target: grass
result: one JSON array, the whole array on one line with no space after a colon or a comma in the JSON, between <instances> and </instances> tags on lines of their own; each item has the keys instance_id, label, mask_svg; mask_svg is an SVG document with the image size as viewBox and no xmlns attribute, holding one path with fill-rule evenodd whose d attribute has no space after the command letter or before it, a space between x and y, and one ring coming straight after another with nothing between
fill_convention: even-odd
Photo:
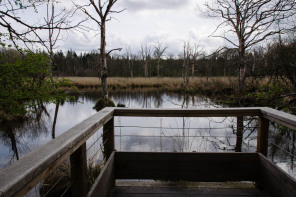
<instances>
[{"instance_id":1,"label":"grass","mask_svg":"<svg viewBox=\"0 0 296 197\"><path fill-rule=\"evenodd\" d=\"M204 94L211 95L234 94L237 90L237 77L190 77L189 84L186 89L183 86L183 77L159 77L161 78L153 77L149 78L139 77L132 78L114 77L108 77L108 86L110 91L115 90L133 88L161 88L168 91L175 92L179 92L193 94L199 93ZM100 78L96 77L65 77L70 80L74 86L81 90L84 90L96 88L101 88L101 83ZM262 86L268 84L268 77L255 81L253 78L247 78L246 83L246 89L250 91L258 90Z\"/></svg>"},{"instance_id":2,"label":"grass","mask_svg":"<svg viewBox=\"0 0 296 197\"><path fill-rule=\"evenodd\" d=\"M109 77L108 80L108 84L109 88L113 89L122 88L135 88L139 87L144 88L162 88L173 91L177 91L184 88L182 87L183 81L183 77L165 77L159 78L155 77L147 78L141 77L131 78ZM215 77L211 78L201 77L190 78L190 83L188 89L196 89L202 90L206 89L213 88L213 86L222 86L226 88L234 88L235 81L235 77ZM98 88L101 86L101 82L99 78L93 77L67 77L67 79L71 80L74 86L78 87L79 89L90 88Z\"/></svg>"}]
</instances>

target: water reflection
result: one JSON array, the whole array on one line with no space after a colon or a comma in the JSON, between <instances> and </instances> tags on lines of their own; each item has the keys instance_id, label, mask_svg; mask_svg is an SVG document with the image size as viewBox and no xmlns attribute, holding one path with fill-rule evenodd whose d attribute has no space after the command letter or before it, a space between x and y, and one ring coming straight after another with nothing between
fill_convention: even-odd
<instances>
[{"instance_id":1,"label":"water reflection","mask_svg":"<svg viewBox=\"0 0 296 197\"><path fill-rule=\"evenodd\" d=\"M1 160L0 167L2 168L7 165L17 160L38 147L38 144L42 143L43 145L46 141L39 141L40 137L48 134L48 122L51 118L45 113L40 114L42 115L37 115L28 119L21 121L15 121L3 124L1 124L0 131L0 142L1 140L0 149L0 156ZM38 140L37 142L33 144L30 142Z\"/></svg>"},{"instance_id":2,"label":"water reflection","mask_svg":"<svg viewBox=\"0 0 296 197\"><path fill-rule=\"evenodd\" d=\"M115 142L117 150L138 151L165 151L188 152L211 152L234 151L239 149L244 152L252 152L256 151L257 135L257 121L256 117L245 117L239 125L235 117L221 118L148 118L126 117L115 117ZM1 124L0 129L0 168L6 166L46 143L97 112L92 108L101 96L100 91L88 91L80 94L74 93L71 95L76 96L75 100L57 105L53 104L46 105L46 110L23 122L14 122L7 124ZM155 89L126 89L122 90L111 91L110 96L116 105L120 103L129 108L211 108L224 107L215 103L211 98L164 92L163 90ZM271 147L269 157L275 161L284 169L291 174L296 174L295 169L295 132L281 133L281 138L270 136L274 143L282 145L289 154L282 154L277 147ZM87 142L88 150L88 158L90 162L94 162L99 159L102 160L103 156L98 150L102 149L101 129ZM237 130L243 125L244 128L239 135ZM286 145L284 138L294 142Z\"/></svg>"},{"instance_id":3,"label":"water reflection","mask_svg":"<svg viewBox=\"0 0 296 197\"><path fill-rule=\"evenodd\" d=\"M236 118L231 117L227 118L215 117L217 118L196 118L192 117L188 118L187 117L181 118L147 118L127 117L116 117L115 122L115 142L117 150L134 151L145 151L188 152L222 152L229 151L234 152L236 145L236 137L237 139L235 124L236 126ZM257 133L252 131L251 125L244 129L244 135L249 137L243 139L242 148L242 152L252 152L256 151ZM255 120L254 122L254 127L257 127Z\"/></svg>"}]
</instances>

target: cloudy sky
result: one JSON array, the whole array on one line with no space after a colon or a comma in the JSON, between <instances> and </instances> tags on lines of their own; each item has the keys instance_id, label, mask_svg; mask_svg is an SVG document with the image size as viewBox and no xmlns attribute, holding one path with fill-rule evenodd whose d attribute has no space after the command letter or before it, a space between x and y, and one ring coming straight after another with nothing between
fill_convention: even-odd
<instances>
[{"instance_id":1,"label":"cloudy sky","mask_svg":"<svg viewBox=\"0 0 296 197\"><path fill-rule=\"evenodd\" d=\"M215 50L220 46L225 45L225 41L217 38L209 37L219 23L218 19L207 18L201 13L200 8L204 8L203 5L205 0L118 0L112 10L120 10L125 9L123 12L112 15L112 20L107 23L107 49L121 48L125 49L129 45L134 53L138 53L141 45L146 43L151 46L159 42L168 47L165 55L176 55L181 54L184 42L190 41L193 44L197 44L207 52L211 52ZM66 51L70 49L74 50L78 53L91 51L99 49L100 40L99 31L88 31L83 34L76 31L69 31L61 37L62 41L57 44L56 50L61 50ZM22 10L17 14L21 19L32 24L41 22L46 15L46 11L45 7L38 7L37 13L32 10ZM55 13L62 8L70 9L74 7L72 1L81 5L87 4L89 0L66 0L58 2ZM87 18L85 14L81 12L76 12L74 17L69 20L76 21ZM96 24L89 19L86 25L97 28ZM95 17L99 18L93 9L87 10ZM3 9L6 1L2 1L0 5L0 9ZM47 31L45 31L41 37L48 38ZM123 49L121 55L126 51Z\"/></svg>"},{"instance_id":2,"label":"cloudy sky","mask_svg":"<svg viewBox=\"0 0 296 197\"><path fill-rule=\"evenodd\" d=\"M218 21L204 17L198 8L203 6L203 0L120 0L114 5L114 10L121 10L125 8L126 10L121 13L112 15L114 17L111 21L107 23L107 49L118 48L125 48L130 45L134 53L138 52L142 43L147 43L151 45L160 42L168 47L166 54L179 54L182 50L183 43L189 40L191 43L196 43L206 51L209 52L216 49L223 44L224 41L220 39L209 37L210 34L214 31ZM78 52L85 51L89 51L99 48L99 36L94 36L95 32L88 32L86 39L82 34L75 32L77 33L69 33L66 42L62 43L59 45L62 50L72 49ZM75 15L77 17L81 18L85 17L83 13ZM63 3L64 5L69 7L70 3ZM94 27L97 25L93 24L91 25ZM93 12L95 16L97 15Z\"/></svg>"}]
</instances>

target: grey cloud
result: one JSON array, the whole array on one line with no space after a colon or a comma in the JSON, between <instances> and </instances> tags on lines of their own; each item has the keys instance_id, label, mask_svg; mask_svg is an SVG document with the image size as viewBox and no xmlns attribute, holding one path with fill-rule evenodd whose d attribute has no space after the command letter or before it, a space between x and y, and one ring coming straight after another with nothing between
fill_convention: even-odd
<instances>
[{"instance_id":1,"label":"grey cloud","mask_svg":"<svg viewBox=\"0 0 296 197\"><path fill-rule=\"evenodd\" d=\"M136 11L134 12L145 10L155 10L164 9L168 10L179 9L190 4L190 0L125 0L122 2L124 7L125 7L130 11Z\"/></svg>"}]
</instances>

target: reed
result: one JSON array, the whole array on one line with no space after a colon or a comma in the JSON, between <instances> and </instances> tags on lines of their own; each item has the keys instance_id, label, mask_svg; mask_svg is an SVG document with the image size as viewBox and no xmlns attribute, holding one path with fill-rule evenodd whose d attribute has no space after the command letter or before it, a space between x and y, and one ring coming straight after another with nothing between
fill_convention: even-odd
<instances>
[{"instance_id":1,"label":"reed","mask_svg":"<svg viewBox=\"0 0 296 197\"><path fill-rule=\"evenodd\" d=\"M183 77L152 77L148 78L140 77L131 78L115 77L108 77L108 86L110 90L133 88L162 88L168 91L178 92L197 93L206 93L210 94L219 93L232 93L236 91L237 87L237 77L191 77L189 81L189 85L185 88L183 86ZM73 85L80 89L97 88L101 88L101 83L100 78L96 77L66 77L71 81ZM268 78L264 78L256 81L254 84L254 78L249 78L246 80L247 88L250 89L256 89L259 87L268 83Z\"/></svg>"},{"instance_id":2,"label":"reed","mask_svg":"<svg viewBox=\"0 0 296 197\"><path fill-rule=\"evenodd\" d=\"M182 86L183 82L183 78L181 77L163 77L159 78L155 77L147 78L141 77L131 78L113 77L109 77L108 79L108 83L109 87L118 87L122 88L139 87L174 87L178 87ZM217 83L221 83L227 86L234 80L234 78L224 77L214 77L210 78L202 77L193 77L195 78L190 78L190 82L189 87L194 87L205 84L214 82ZM94 87L100 87L101 83L100 78L94 77L67 77L73 84L79 88Z\"/></svg>"}]
</instances>

